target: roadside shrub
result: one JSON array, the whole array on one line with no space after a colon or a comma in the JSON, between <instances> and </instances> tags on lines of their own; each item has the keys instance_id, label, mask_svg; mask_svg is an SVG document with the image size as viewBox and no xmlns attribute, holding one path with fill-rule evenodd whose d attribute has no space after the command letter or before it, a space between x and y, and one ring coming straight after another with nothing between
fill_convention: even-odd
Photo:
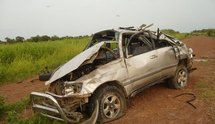
<instances>
[{"instance_id":1,"label":"roadside shrub","mask_svg":"<svg viewBox=\"0 0 215 124\"><path fill-rule=\"evenodd\" d=\"M8 123L10 124L14 124L19 123L20 118L19 114L15 111L10 111L6 114L8 114L7 119Z\"/></svg>"},{"instance_id":2,"label":"roadside shrub","mask_svg":"<svg viewBox=\"0 0 215 124\"><path fill-rule=\"evenodd\" d=\"M0 116L1 118L4 113L5 108L4 107L5 102L4 101L4 97L0 96Z\"/></svg>"}]
</instances>

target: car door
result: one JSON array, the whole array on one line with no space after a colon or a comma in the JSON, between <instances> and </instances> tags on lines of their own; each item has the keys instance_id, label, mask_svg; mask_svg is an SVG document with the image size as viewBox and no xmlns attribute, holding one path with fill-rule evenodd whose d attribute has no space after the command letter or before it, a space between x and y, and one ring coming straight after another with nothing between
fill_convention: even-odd
<instances>
[{"instance_id":1,"label":"car door","mask_svg":"<svg viewBox=\"0 0 215 124\"><path fill-rule=\"evenodd\" d=\"M157 50L154 49L153 46L150 46L150 43L146 43L151 41L147 40L149 41L145 41L148 39L144 38L142 39L138 37L145 37L140 35L141 36L137 36L136 39L134 38L129 41L131 41L127 47L128 53L127 51L127 56L125 59L126 64L128 72L129 79L129 83L132 83L133 90L136 90L145 86L146 86L154 81L159 79L161 75L158 69L157 68L159 64L158 61L158 54Z\"/></svg>"},{"instance_id":2,"label":"car door","mask_svg":"<svg viewBox=\"0 0 215 124\"><path fill-rule=\"evenodd\" d=\"M177 48L170 44L168 41L164 40L157 43L158 60L159 62L159 67L161 71L161 75L163 78L172 76L173 75L174 75L177 68L177 66L179 61L176 55Z\"/></svg>"}]
</instances>

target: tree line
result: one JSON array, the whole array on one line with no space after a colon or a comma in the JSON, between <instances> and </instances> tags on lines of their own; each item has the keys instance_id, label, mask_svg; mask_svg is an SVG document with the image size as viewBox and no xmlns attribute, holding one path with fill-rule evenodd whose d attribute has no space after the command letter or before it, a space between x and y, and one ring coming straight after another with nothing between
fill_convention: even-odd
<instances>
[{"instance_id":1,"label":"tree line","mask_svg":"<svg viewBox=\"0 0 215 124\"><path fill-rule=\"evenodd\" d=\"M69 36L59 37L55 35L53 36L44 35L40 36L41 35L37 35L32 37L31 37L27 39L25 39L25 38L21 36L16 36L18 37L12 38L6 37L4 41L1 41L0 39L0 43L11 43L28 42L36 42L53 41L65 39L82 38L90 37L93 35L75 36L77 37ZM200 30L195 30L189 33L185 33L183 34L199 35L204 35L212 37L215 37L215 29L204 29ZM172 29L163 29L165 30L161 30L161 31L170 35L181 34L181 33Z\"/></svg>"},{"instance_id":2,"label":"tree line","mask_svg":"<svg viewBox=\"0 0 215 124\"><path fill-rule=\"evenodd\" d=\"M91 37L87 35L72 37L74 36L67 36L59 37L55 35L53 36L44 35L40 36L41 35L37 35L32 37L31 37L27 39L25 39L25 38L21 36L16 36L18 37L12 38L6 37L4 41L1 41L0 39L0 43L13 43L28 42L38 42L53 41L65 39L82 38Z\"/></svg>"},{"instance_id":3,"label":"tree line","mask_svg":"<svg viewBox=\"0 0 215 124\"><path fill-rule=\"evenodd\" d=\"M215 29L203 29L201 30L195 30L191 32L192 34L197 35L206 35L211 37L215 37Z\"/></svg>"}]
</instances>

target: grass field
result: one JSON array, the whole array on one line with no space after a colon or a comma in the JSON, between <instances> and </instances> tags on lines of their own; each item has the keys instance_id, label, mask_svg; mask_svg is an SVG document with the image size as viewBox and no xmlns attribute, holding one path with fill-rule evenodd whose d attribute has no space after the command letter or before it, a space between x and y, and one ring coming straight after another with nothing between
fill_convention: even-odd
<instances>
[{"instance_id":1,"label":"grass field","mask_svg":"<svg viewBox=\"0 0 215 124\"><path fill-rule=\"evenodd\" d=\"M177 31L175 31L171 29L165 29L160 31L162 32L176 38L180 40L182 40L191 36L191 34L189 33L181 33Z\"/></svg>"},{"instance_id":2,"label":"grass field","mask_svg":"<svg viewBox=\"0 0 215 124\"><path fill-rule=\"evenodd\" d=\"M37 43L32 42L28 42L12 44L4 44L0 45L0 85L5 83L8 82L20 81L30 76L36 75L41 72L44 68L46 66L48 66L48 68L53 69L67 61L82 51L87 42L90 40L90 37L86 38L81 38L67 39L56 41L39 42Z\"/></svg>"}]
</instances>

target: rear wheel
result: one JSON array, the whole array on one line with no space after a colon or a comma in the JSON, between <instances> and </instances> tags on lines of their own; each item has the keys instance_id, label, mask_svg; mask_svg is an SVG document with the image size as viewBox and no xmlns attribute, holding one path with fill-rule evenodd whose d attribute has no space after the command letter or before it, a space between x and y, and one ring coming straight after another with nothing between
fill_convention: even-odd
<instances>
[{"instance_id":1,"label":"rear wheel","mask_svg":"<svg viewBox=\"0 0 215 124\"><path fill-rule=\"evenodd\" d=\"M89 107L90 113L92 113L93 109L94 107L95 109L95 103L97 99L99 102L99 110L98 121L102 123L105 122L111 121L116 119L124 115L126 108L126 100L124 95L122 91L118 88L114 86L104 86L96 91L93 95L90 100Z\"/></svg>"},{"instance_id":2,"label":"rear wheel","mask_svg":"<svg viewBox=\"0 0 215 124\"><path fill-rule=\"evenodd\" d=\"M174 76L168 80L168 84L170 88L180 89L186 86L187 86L188 76L188 72L187 68L183 65L179 65Z\"/></svg>"}]
</instances>

